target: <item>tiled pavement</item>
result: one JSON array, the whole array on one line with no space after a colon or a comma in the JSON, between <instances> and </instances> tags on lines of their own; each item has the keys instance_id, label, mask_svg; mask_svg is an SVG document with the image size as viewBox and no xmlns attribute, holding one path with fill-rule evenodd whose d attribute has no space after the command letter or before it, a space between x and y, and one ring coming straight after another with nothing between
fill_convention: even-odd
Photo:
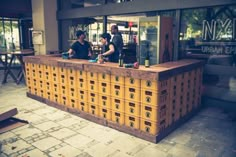
<instances>
[{"instance_id":1,"label":"tiled pavement","mask_svg":"<svg viewBox=\"0 0 236 157\"><path fill-rule=\"evenodd\" d=\"M223 111L222 109L210 107L202 109L199 113L160 142L157 145L110 128L99 125L68 113L51 107L47 105L26 97L26 88L24 84L17 85L9 80L8 84L0 85L0 111L7 108L16 107L19 112L15 117L29 121L29 124L10 131L0 135L0 139L2 146L0 157L13 157L17 156L22 157L104 157L190 157L236 157L236 122L232 120L228 113Z\"/></svg>"}]
</instances>

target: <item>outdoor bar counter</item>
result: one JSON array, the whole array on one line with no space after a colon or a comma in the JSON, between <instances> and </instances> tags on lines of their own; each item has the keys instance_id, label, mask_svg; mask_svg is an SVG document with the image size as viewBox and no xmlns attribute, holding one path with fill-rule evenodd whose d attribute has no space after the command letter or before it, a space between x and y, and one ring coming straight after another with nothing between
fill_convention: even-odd
<instances>
[{"instance_id":1,"label":"outdoor bar counter","mask_svg":"<svg viewBox=\"0 0 236 157\"><path fill-rule=\"evenodd\" d=\"M24 58L25 63L26 79L28 91L27 96L50 105L77 115L88 120L101 124L152 142L156 143L191 117L198 111L201 106L201 97L202 75L203 61L189 59L155 65L149 67L139 66L139 69L119 67L117 63L106 63L102 64L94 63L90 63L86 60L68 59L62 59L61 57L49 56L30 56Z\"/></svg>"}]
</instances>

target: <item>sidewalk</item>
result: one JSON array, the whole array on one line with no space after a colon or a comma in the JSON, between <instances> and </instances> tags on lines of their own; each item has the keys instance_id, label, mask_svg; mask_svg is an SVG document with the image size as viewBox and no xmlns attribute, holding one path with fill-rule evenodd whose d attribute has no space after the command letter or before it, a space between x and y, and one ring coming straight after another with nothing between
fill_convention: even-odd
<instances>
[{"instance_id":1,"label":"sidewalk","mask_svg":"<svg viewBox=\"0 0 236 157\"><path fill-rule=\"evenodd\" d=\"M68 113L51 107L47 105L26 97L26 88L24 84L17 85L9 79L8 83L0 86L0 111L10 107L17 107L19 112L16 117L23 120L27 120L29 124L10 131L0 135L0 140L2 143L2 150L0 157L12 157L16 156L23 157L47 157L45 156L58 157L134 157L220 157L236 157L236 121L233 121L229 114L218 108L209 107L202 109L199 113L186 123L173 132L157 144L154 144L118 131L110 128L99 125Z\"/></svg>"}]
</instances>

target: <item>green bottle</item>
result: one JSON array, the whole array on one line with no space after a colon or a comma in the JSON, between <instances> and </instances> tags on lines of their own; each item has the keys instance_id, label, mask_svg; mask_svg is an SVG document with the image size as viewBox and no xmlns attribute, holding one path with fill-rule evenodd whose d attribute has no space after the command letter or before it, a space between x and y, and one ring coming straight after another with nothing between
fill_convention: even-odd
<instances>
[{"instance_id":1,"label":"green bottle","mask_svg":"<svg viewBox=\"0 0 236 157\"><path fill-rule=\"evenodd\" d=\"M145 66L146 68L150 67L150 58L149 49L149 45L147 42L146 49L147 49L145 59Z\"/></svg>"},{"instance_id":2,"label":"green bottle","mask_svg":"<svg viewBox=\"0 0 236 157\"><path fill-rule=\"evenodd\" d=\"M167 33L165 36L165 46L162 58L163 59L163 63L168 62L170 61L170 57L169 46L169 36Z\"/></svg>"},{"instance_id":3,"label":"green bottle","mask_svg":"<svg viewBox=\"0 0 236 157\"><path fill-rule=\"evenodd\" d=\"M121 52L119 55L119 67L123 67L123 56Z\"/></svg>"}]
</instances>

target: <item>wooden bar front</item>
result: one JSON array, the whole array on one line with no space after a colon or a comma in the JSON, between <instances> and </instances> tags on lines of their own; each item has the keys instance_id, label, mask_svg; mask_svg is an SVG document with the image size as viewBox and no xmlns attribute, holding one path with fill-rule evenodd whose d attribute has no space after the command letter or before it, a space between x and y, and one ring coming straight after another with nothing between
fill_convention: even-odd
<instances>
[{"instance_id":1,"label":"wooden bar front","mask_svg":"<svg viewBox=\"0 0 236 157\"><path fill-rule=\"evenodd\" d=\"M27 95L32 98L50 105L72 113L89 120L130 134L143 139L156 143L193 115L201 107L201 96L202 72L203 62L198 60L183 60L156 65L146 68L142 66L137 69L120 67L115 63L108 63L102 64L94 63L90 63L86 60L77 60L75 59L65 60L60 57L40 56L31 56L24 58L26 71L26 79L28 90Z\"/></svg>"}]
</instances>

